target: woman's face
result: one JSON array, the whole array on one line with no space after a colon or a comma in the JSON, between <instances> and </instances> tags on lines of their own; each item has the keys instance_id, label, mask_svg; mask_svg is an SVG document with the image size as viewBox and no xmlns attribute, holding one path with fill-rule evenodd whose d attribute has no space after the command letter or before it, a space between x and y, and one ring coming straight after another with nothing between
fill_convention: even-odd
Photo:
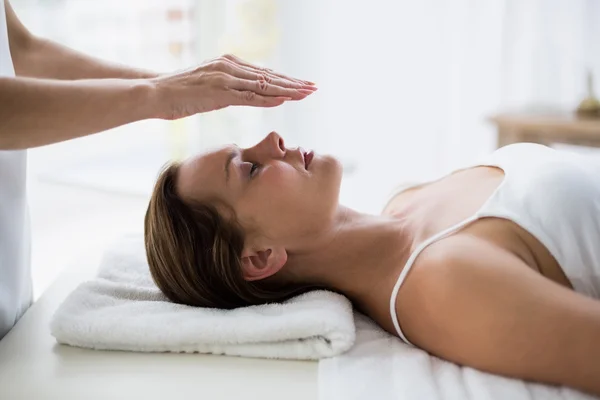
<instances>
[{"instance_id":1,"label":"woman's face","mask_svg":"<svg viewBox=\"0 0 600 400\"><path fill-rule=\"evenodd\" d=\"M283 139L273 131L254 147L243 149L232 146L193 157L183 163L177 179L177 191L184 200L211 201L215 199L225 202L235 213L237 219L249 238L267 246L276 245L290 249L310 243L310 239L329 226L337 210L342 171L340 163L331 156L313 155L300 148L289 149L285 147Z\"/></svg>"}]
</instances>

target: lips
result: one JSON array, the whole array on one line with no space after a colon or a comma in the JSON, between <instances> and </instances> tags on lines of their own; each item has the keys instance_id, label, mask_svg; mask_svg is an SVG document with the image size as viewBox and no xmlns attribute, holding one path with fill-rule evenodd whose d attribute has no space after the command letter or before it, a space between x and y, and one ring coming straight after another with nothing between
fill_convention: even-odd
<instances>
[{"instance_id":1,"label":"lips","mask_svg":"<svg viewBox=\"0 0 600 400\"><path fill-rule=\"evenodd\" d=\"M309 169L308 168L311 162L314 157L314 152L312 151L308 151L310 152L302 152L305 166L305 169Z\"/></svg>"}]
</instances>

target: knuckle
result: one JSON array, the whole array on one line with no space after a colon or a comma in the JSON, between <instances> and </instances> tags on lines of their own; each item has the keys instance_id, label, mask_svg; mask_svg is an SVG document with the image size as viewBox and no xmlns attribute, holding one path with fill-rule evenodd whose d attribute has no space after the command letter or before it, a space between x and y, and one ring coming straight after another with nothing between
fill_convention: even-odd
<instances>
[{"instance_id":1,"label":"knuckle","mask_svg":"<svg viewBox=\"0 0 600 400\"><path fill-rule=\"evenodd\" d=\"M254 100L256 96L254 92L250 91L244 91L242 95L243 95L244 100L249 101L250 101Z\"/></svg>"},{"instance_id":2,"label":"knuckle","mask_svg":"<svg viewBox=\"0 0 600 400\"><path fill-rule=\"evenodd\" d=\"M228 69L229 63L224 59L217 59L213 64L215 70L220 71L224 71Z\"/></svg>"},{"instance_id":3,"label":"knuckle","mask_svg":"<svg viewBox=\"0 0 600 400\"><path fill-rule=\"evenodd\" d=\"M257 85L259 90L266 91L269 85L269 84L266 80L262 80L262 79L258 81L257 80Z\"/></svg>"},{"instance_id":4,"label":"knuckle","mask_svg":"<svg viewBox=\"0 0 600 400\"><path fill-rule=\"evenodd\" d=\"M228 78L228 76L227 74L223 72L218 71L212 74L213 77L212 81L220 86L226 85L225 84Z\"/></svg>"},{"instance_id":5,"label":"knuckle","mask_svg":"<svg viewBox=\"0 0 600 400\"><path fill-rule=\"evenodd\" d=\"M217 69L216 66L216 60L212 60L210 61L199 67L198 66L198 70L214 71Z\"/></svg>"},{"instance_id":6,"label":"knuckle","mask_svg":"<svg viewBox=\"0 0 600 400\"><path fill-rule=\"evenodd\" d=\"M272 79L268 74L264 73L263 73L261 74L260 75L260 80L261 80L267 83L272 83Z\"/></svg>"}]
</instances>

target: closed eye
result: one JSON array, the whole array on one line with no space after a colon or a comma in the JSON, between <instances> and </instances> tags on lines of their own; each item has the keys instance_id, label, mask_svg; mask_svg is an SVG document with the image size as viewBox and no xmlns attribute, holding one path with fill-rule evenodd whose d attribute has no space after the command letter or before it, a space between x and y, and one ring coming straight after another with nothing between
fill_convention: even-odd
<instances>
[{"instance_id":1,"label":"closed eye","mask_svg":"<svg viewBox=\"0 0 600 400\"><path fill-rule=\"evenodd\" d=\"M250 164L248 175L251 178L255 176L258 171L260 167L260 164L252 162L248 162L247 164Z\"/></svg>"}]
</instances>

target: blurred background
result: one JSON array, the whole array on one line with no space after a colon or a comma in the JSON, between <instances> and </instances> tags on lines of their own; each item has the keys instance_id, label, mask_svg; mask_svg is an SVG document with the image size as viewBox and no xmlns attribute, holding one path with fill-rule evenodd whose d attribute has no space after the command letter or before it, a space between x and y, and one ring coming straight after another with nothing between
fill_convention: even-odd
<instances>
[{"instance_id":1,"label":"blurred background","mask_svg":"<svg viewBox=\"0 0 600 400\"><path fill-rule=\"evenodd\" d=\"M125 232L142 230L145 209L157 172L163 164L227 142L250 146L275 129L291 144L337 155L346 167L340 201L364 212L378 213L393 187L403 182L425 180L473 161L508 141L536 141L597 155L600 124L594 116L580 119L574 111L585 98L599 92L600 68L600 2L592 0L369 0L102 0L10 0L19 17L32 32L104 59L162 72L181 69L230 52L250 62L317 83L320 91L303 101L274 109L232 108L173 122L150 120L128 125L102 134L34 149L30 151L29 186L33 228L34 289L36 298L75 257ZM578 140L566 140L576 133Z\"/></svg>"}]
</instances>

